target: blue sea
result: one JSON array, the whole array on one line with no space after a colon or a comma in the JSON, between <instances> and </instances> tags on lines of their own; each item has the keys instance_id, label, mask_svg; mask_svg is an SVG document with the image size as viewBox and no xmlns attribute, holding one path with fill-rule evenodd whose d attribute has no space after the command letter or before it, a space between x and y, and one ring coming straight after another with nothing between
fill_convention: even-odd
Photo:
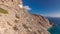
<instances>
[{"instance_id":1,"label":"blue sea","mask_svg":"<svg viewBox=\"0 0 60 34\"><path fill-rule=\"evenodd\" d=\"M50 22L56 24L54 26L48 29L48 31L52 34L60 34L60 18L54 18L48 17L48 18Z\"/></svg>"}]
</instances>

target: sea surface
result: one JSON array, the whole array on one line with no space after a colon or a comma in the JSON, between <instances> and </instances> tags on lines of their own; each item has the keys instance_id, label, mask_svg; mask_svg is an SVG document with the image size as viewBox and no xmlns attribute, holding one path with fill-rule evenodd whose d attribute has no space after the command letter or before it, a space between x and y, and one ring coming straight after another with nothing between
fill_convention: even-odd
<instances>
[{"instance_id":1,"label":"sea surface","mask_svg":"<svg viewBox=\"0 0 60 34\"><path fill-rule=\"evenodd\" d=\"M54 18L48 17L48 18L50 22L56 24L54 26L48 29L48 31L52 34L60 34L60 18Z\"/></svg>"}]
</instances>

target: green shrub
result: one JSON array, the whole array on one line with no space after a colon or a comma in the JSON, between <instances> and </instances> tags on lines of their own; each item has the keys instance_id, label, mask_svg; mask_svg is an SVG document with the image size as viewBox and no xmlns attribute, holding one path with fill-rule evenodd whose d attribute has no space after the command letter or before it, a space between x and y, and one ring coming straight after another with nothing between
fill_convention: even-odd
<instances>
[{"instance_id":1,"label":"green shrub","mask_svg":"<svg viewBox=\"0 0 60 34\"><path fill-rule=\"evenodd\" d=\"M8 11L1 8L0 9L0 13L7 14L8 14Z\"/></svg>"}]
</instances>

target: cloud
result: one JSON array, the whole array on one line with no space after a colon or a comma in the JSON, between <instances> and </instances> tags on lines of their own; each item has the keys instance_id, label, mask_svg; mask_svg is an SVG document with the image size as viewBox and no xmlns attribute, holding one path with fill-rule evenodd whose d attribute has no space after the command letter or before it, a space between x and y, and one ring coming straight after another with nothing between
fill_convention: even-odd
<instances>
[{"instance_id":1,"label":"cloud","mask_svg":"<svg viewBox=\"0 0 60 34\"><path fill-rule=\"evenodd\" d=\"M27 6L24 6L24 8L28 9L26 10L31 10L31 7Z\"/></svg>"},{"instance_id":2,"label":"cloud","mask_svg":"<svg viewBox=\"0 0 60 34\"><path fill-rule=\"evenodd\" d=\"M23 6L21 5L18 6L21 8L23 8Z\"/></svg>"}]
</instances>

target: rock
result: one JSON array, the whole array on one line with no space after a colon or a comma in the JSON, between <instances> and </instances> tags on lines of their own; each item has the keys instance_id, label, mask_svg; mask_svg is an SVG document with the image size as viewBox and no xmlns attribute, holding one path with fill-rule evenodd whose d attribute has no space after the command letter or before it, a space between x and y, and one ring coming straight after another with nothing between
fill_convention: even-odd
<instances>
[{"instance_id":1,"label":"rock","mask_svg":"<svg viewBox=\"0 0 60 34\"><path fill-rule=\"evenodd\" d=\"M0 0L0 34L51 34L46 30L52 26L50 23L45 17L38 15L28 13L26 9L24 8L21 0Z\"/></svg>"}]
</instances>

